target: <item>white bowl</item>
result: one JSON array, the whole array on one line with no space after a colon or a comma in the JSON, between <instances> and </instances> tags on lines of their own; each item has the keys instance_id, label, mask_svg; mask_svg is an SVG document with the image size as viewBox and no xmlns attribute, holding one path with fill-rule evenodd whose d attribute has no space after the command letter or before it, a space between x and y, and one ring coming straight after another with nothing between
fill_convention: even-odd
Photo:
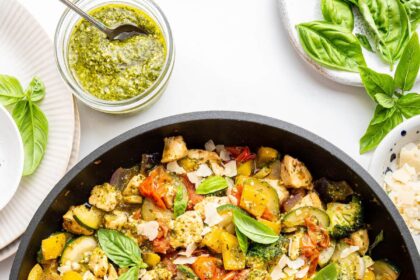
<instances>
[{"instance_id":1,"label":"white bowl","mask_svg":"<svg viewBox=\"0 0 420 280\"><path fill-rule=\"evenodd\" d=\"M397 160L396 158L402 147L411 142L416 142L420 141L420 115L406 120L393 129L382 141L375 150L369 166L369 172L381 186L384 186L384 176L387 171L392 170L392 171L396 170L397 164ZM420 252L420 235L413 235L419 250Z\"/></svg>"},{"instance_id":2,"label":"white bowl","mask_svg":"<svg viewBox=\"0 0 420 280\"><path fill-rule=\"evenodd\" d=\"M6 206L15 193L18 188L22 175L24 163L24 154L22 140L18 129L14 121L8 111L2 106L0 106L0 195L0 210Z\"/></svg>"}]
</instances>

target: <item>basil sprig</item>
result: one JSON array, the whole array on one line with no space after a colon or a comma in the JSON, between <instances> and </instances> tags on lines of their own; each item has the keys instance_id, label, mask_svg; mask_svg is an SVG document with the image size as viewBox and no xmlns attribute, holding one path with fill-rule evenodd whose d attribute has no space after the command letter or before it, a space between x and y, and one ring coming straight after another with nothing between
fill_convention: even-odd
<instances>
[{"instance_id":1,"label":"basil sprig","mask_svg":"<svg viewBox=\"0 0 420 280\"><path fill-rule=\"evenodd\" d=\"M367 50L371 52L375 52L372 47L366 35L358 33L355 34L359 41L360 45Z\"/></svg>"},{"instance_id":2,"label":"basil sprig","mask_svg":"<svg viewBox=\"0 0 420 280\"><path fill-rule=\"evenodd\" d=\"M211 176L209 177L208 177L200 183L196 190L197 195L198 194L207 194L216 192L227 188L228 184L225 178L221 176Z\"/></svg>"},{"instance_id":3,"label":"basil sprig","mask_svg":"<svg viewBox=\"0 0 420 280\"><path fill-rule=\"evenodd\" d=\"M364 153L375 148L389 132L406 118L410 118L420 114L420 95L417 93L410 93L406 94L406 92L411 90L414 84L420 68L420 46L417 33L414 33L403 52L395 73L394 78L386 74L378 73L366 67L360 67L360 74L367 93L377 104L374 115L365 133L360 140L360 153Z\"/></svg>"},{"instance_id":4,"label":"basil sprig","mask_svg":"<svg viewBox=\"0 0 420 280\"><path fill-rule=\"evenodd\" d=\"M246 235L244 235L236 226L235 228L235 232L238 240L239 246L245 255L247 253L249 245L249 241Z\"/></svg>"},{"instance_id":5,"label":"basil sprig","mask_svg":"<svg viewBox=\"0 0 420 280\"><path fill-rule=\"evenodd\" d=\"M115 230L99 229L97 233L99 243L101 248L105 253L109 259L110 259L121 268L129 268L129 270L119 277L119 280L129 280L138 278L139 270L148 267L143 261L141 257L141 253L140 249L136 243L130 238L126 236L120 232Z\"/></svg>"},{"instance_id":6,"label":"basil sprig","mask_svg":"<svg viewBox=\"0 0 420 280\"><path fill-rule=\"evenodd\" d=\"M179 184L176 190L176 193L174 201L174 214L175 218L181 215L186 211L188 203L188 193L185 186L183 184Z\"/></svg>"},{"instance_id":7,"label":"basil sprig","mask_svg":"<svg viewBox=\"0 0 420 280\"><path fill-rule=\"evenodd\" d=\"M34 77L25 92L19 81L13 77L5 75L0 75L0 103L8 107L12 112L12 116L16 123L21 135L24 147L24 165L23 176L31 175L39 165L42 160L45 153L48 140L48 120L42 111L35 102L41 101L45 95L45 87L42 81L38 78Z\"/></svg>"},{"instance_id":8,"label":"basil sprig","mask_svg":"<svg viewBox=\"0 0 420 280\"><path fill-rule=\"evenodd\" d=\"M248 238L255 242L262 244L269 244L273 243L279 239L279 237L272 229L242 212L235 209L233 212L233 220L236 227L240 232Z\"/></svg>"},{"instance_id":9,"label":"basil sprig","mask_svg":"<svg viewBox=\"0 0 420 280\"><path fill-rule=\"evenodd\" d=\"M340 25L346 28L350 31L352 31L354 27L354 16L350 4L342 0L321 0L321 8L323 16L325 20L334 24Z\"/></svg>"}]
</instances>

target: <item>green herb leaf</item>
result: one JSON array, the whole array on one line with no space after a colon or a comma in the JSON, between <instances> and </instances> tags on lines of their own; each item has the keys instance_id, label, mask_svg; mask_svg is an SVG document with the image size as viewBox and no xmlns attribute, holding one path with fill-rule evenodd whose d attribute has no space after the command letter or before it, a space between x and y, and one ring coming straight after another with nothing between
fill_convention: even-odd
<instances>
[{"instance_id":1,"label":"green herb leaf","mask_svg":"<svg viewBox=\"0 0 420 280\"><path fill-rule=\"evenodd\" d=\"M322 0L321 5L322 13L325 20L331 23L342 26L346 28L350 31L352 31L354 27L354 16L350 4L342 0Z\"/></svg>"},{"instance_id":2,"label":"green herb leaf","mask_svg":"<svg viewBox=\"0 0 420 280\"><path fill-rule=\"evenodd\" d=\"M339 269L336 263L330 263L330 264L326 266L317 272L313 279L314 280L336 280L338 279Z\"/></svg>"},{"instance_id":3,"label":"green herb leaf","mask_svg":"<svg viewBox=\"0 0 420 280\"><path fill-rule=\"evenodd\" d=\"M368 94L372 99L372 100L376 101L375 96L378 93L383 93L389 96L392 96L394 92L394 82L392 77L386 74L379 73L367 67L360 67L360 75L364 86Z\"/></svg>"},{"instance_id":4,"label":"green herb leaf","mask_svg":"<svg viewBox=\"0 0 420 280\"><path fill-rule=\"evenodd\" d=\"M403 2L404 6L409 18L411 25L411 30L414 31L417 29L417 26L420 22L420 2L417 0L404 0L400 1Z\"/></svg>"},{"instance_id":5,"label":"green herb leaf","mask_svg":"<svg viewBox=\"0 0 420 280\"><path fill-rule=\"evenodd\" d=\"M198 194L206 194L213 193L220 190L226 189L228 186L226 179L221 176L210 176L201 182L199 186L197 187L196 192Z\"/></svg>"},{"instance_id":6,"label":"green herb leaf","mask_svg":"<svg viewBox=\"0 0 420 280\"><path fill-rule=\"evenodd\" d=\"M27 88L25 93L29 100L36 102L42 100L45 96L45 86L43 82L37 77L34 77Z\"/></svg>"},{"instance_id":7,"label":"green herb leaf","mask_svg":"<svg viewBox=\"0 0 420 280\"><path fill-rule=\"evenodd\" d=\"M45 153L48 139L48 121L44 114L37 105L29 101L24 100L17 102L13 110L12 115L19 129L22 139L24 147L24 167L23 174L24 176L32 174L36 169L40 163Z\"/></svg>"},{"instance_id":8,"label":"green herb leaf","mask_svg":"<svg viewBox=\"0 0 420 280\"><path fill-rule=\"evenodd\" d=\"M395 104L395 102L393 98L388 95L387 95L383 93L377 93L376 95L375 93L375 98L378 104L383 107L386 108L392 108Z\"/></svg>"},{"instance_id":9,"label":"green herb leaf","mask_svg":"<svg viewBox=\"0 0 420 280\"><path fill-rule=\"evenodd\" d=\"M404 116L406 118L410 118L417 115L420 115L420 94L414 93L409 93L399 98L397 102L397 106L400 111Z\"/></svg>"},{"instance_id":10,"label":"green herb leaf","mask_svg":"<svg viewBox=\"0 0 420 280\"><path fill-rule=\"evenodd\" d=\"M396 70L394 79L395 81L395 87L405 91L411 90L416 80L420 65L420 48L419 41L417 33L414 33L409 42L405 48L398 65Z\"/></svg>"},{"instance_id":11,"label":"green herb leaf","mask_svg":"<svg viewBox=\"0 0 420 280\"><path fill-rule=\"evenodd\" d=\"M358 0L358 7L364 19L376 38L378 52L383 60L392 66L400 57L405 46L409 39L410 33L410 25L408 17L404 7L399 0Z\"/></svg>"},{"instance_id":12,"label":"green herb leaf","mask_svg":"<svg viewBox=\"0 0 420 280\"><path fill-rule=\"evenodd\" d=\"M366 35L361 34L357 33L355 34L360 43L362 47L371 52L375 52L372 47Z\"/></svg>"},{"instance_id":13,"label":"green herb leaf","mask_svg":"<svg viewBox=\"0 0 420 280\"><path fill-rule=\"evenodd\" d=\"M357 0L345 0L347 3L352 4L356 6L358 5Z\"/></svg>"},{"instance_id":14,"label":"green herb leaf","mask_svg":"<svg viewBox=\"0 0 420 280\"><path fill-rule=\"evenodd\" d=\"M384 240L383 230L381 230L379 234L376 236L374 241L369 247L369 255L373 254L372 253L372 250L381 242Z\"/></svg>"},{"instance_id":15,"label":"green herb leaf","mask_svg":"<svg viewBox=\"0 0 420 280\"><path fill-rule=\"evenodd\" d=\"M248 238L236 227L235 226L235 230L239 245L239 246L244 254L246 254L248 250L249 244Z\"/></svg>"},{"instance_id":16,"label":"green herb leaf","mask_svg":"<svg viewBox=\"0 0 420 280\"><path fill-rule=\"evenodd\" d=\"M175 197L174 202L174 214L175 218L181 215L186 211L188 203L188 193L185 186L183 184L179 184L177 188Z\"/></svg>"},{"instance_id":17,"label":"green herb leaf","mask_svg":"<svg viewBox=\"0 0 420 280\"><path fill-rule=\"evenodd\" d=\"M97 233L98 238L100 246L107 256L110 259L120 267L122 268L134 266L138 266L140 268L146 268L147 266L143 261L141 257L141 252L137 244L130 238L126 236L122 233L116 230L100 229Z\"/></svg>"},{"instance_id":18,"label":"green herb leaf","mask_svg":"<svg viewBox=\"0 0 420 280\"><path fill-rule=\"evenodd\" d=\"M0 75L0 103L6 106L14 104L21 100L25 97L22 87L19 81L15 78L11 76L4 75Z\"/></svg>"},{"instance_id":19,"label":"green herb leaf","mask_svg":"<svg viewBox=\"0 0 420 280\"><path fill-rule=\"evenodd\" d=\"M358 67L366 65L358 39L350 32L346 28L329 23L319 21L297 24L297 29L302 46L305 51L313 60L326 67L334 69L354 72L358 72Z\"/></svg>"},{"instance_id":20,"label":"green herb leaf","mask_svg":"<svg viewBox=\"0 0 420 280\"><path fill-rule=\"evenodd\" d=\"M396 126L403 121L401 113L396 109L393 114L388 118L386 120L376 124L370 124L366 131L364 135L360 140L360 153L362 154L371 150L375 148L386 135Z\"/></svg>"},{"instance_id":21,"label":"green herb leaf","mask_svg":"<svg viewBox=\"0 0 420 280\"><path fill-rule=\"evenodd\" d=\"M135 266L133 266L127 271L126 272L119 276L118 280L137 280L139 275L139 267Z\"/></svg>"},{"instance_id":22,"label":"green herb leaf","mask_svg":"<svg viewBox=\"0 0 420 280\"><path fill-rule=\"evenodd\" d=\"M240 232L253 241L262 244L270 244L278 240L279 238L272 229L247 215L237 210L233 210L233 217L234 223Z\"/></svg>"},{"instance_id":23,"label":"green herb leaf","mask_svg":"<svg viewBox=\"0 0 420 280\"><path fill-rule=\"evenodd\" d=\"M371 121L370 123L371 125L378 124L385 121L386 120L393 115L397 108L396 106L393 107L388 109L381 106L376 106L375 113L374 111L374 116Z\"/></svg>"}]
</instances>

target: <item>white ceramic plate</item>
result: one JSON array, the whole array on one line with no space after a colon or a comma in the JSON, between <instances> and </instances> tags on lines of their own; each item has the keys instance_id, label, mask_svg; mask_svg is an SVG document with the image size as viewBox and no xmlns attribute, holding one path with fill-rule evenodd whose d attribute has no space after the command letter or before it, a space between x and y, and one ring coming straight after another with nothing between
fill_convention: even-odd
<instances>
[{"instance_id":1,"label":"white ceramic plate","mask_svg":"<svg viewBox=\"0 0 420 280\"><path fill-rule=\"evenodd\" d=\"M382 187L384 184L384 175L389 169L394 170L397 168L396 161L397 163L396 157L399 153L402 147L411 142L416 142L420 141L420 116L416 116L405 121L393 129L382 141L375 151L371 160L369 167L369 172L377 181ZM417 246L420 252L420 235L413 235Z\"/></svg>"},{"instance_id":2,"label":"white ceramic plate","mask_svg":"<svg viewBox=\"0 0 420 280\"><path fill-rule=\"evenodd\" d=\"M57 70L54 58L53 44L35 19L16 1L0 0L0 73L16 76L25 88L33 76L38 76L45 82L47 93L45 98L40 105L49 120L49 136L46 153L37 171L33 175L23 178L15 195L6 207L0 211L0 250L18 238L25 230L34 213L51 189L66 171L71 153L74 130L74 109L72 96L61 79Z\"/></svg>"},{"instance_id":3,"label":"white ceramic plate","mask_svg":"<svg viewBox=\"0 0 420 280\"><path fill-rule=\"evenodd\" d=\"M323 19L321 8L321 0L278 0L280 10L280 14L285 27L289 35L290 40L293 46L296 50L301 58L305 60L314 70L327 78L339 83L354 86L362 86L362 82L358 73L347 72L328 69L318 64L314 61L306 54L301 46L295 26L300 23ZM389 66L382 61L377 54L368 51L362 48L367 65L374 70L383 73L393 74ZM367 33L360 15L356 11L355 16L355 24L354 33L368 34ZM372 41L371 44L373 48Z\"/></svg>"},{"instance_id":4,"label":"white ceramic plate","mask_svg":"<svg viewBox=\"0 0 420 280\"><path fill-rule=\"evenodd\" d=\"M0 210L3 209L13 196L18 188L21 179L23 168L23 161L24 155L23 150L23 146L20 133L13 119L9 113L4 107L0 105L0 182Z\"/></svg>"}]
</instances>

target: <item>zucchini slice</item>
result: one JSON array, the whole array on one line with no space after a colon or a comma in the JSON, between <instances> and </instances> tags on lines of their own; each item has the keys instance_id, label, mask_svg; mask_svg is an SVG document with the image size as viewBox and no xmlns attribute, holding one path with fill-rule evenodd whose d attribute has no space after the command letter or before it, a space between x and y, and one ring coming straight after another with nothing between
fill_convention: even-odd
<instances>
[{"instance_id":1,"label":"zucchini slice","mask_svg":"<svg viewBox=\"0 0 420 280\"><path fill-rule=\"evenodd\" d=\"M98 246L98 244L95 238L88 236L83 236L76 239L70 243L66 246L63 252L60 260L60 264L64 264L68 262L68 261L73 262L79 262L83 258L85 253L91 251Z\"/></svg>"},{"instance_id":2,"label":"zucchini slice","mask_svg":"<svg viewBox=\"0 0 420 280\"><path fill-rule=\"evenodd\" d=\"M181 274L189 279L198 280L200 279L198 277L191 268L185 265L177 265L177 269Z\"/></svg>"},{"instance_id":3,"label":"zucchini slice","mask_svg":"<svg viewBox=\"0 0 420 280\"><path fill-rule=\"evenodd\" d=\"M334 240L331 240L330 243L329 247L328 247L321 251L319 257L318 262L319 266L323 267L328 264L332 257L335 251L336 243Z\"/></svg>"},{"instance_id":4,"label":"zucchini slice","mask_svg":"<svg viewBox=\"0 0 420 280\"><path fill-rule=\"evenodd\" d=\"M79 205L81 206L76 206L73 210L73 215L75 220L82 226L90 230L95 230L99 229L99 228L102 223L104 213L98 209L94 207L89 208L85 205Z\"/></svg>"},{"instance_id":5,"label":"zucchini slice","mask_svg":"<svg viewBox=\"0 0 420 280\"><path fill-rule=\"evenodd\" d=\"M373 267L373 271L377 280L396 280L399 276L399 272L398 268L388 262L387 262L383 260L377 260L379 261L375 261L372 267Z\"/></svg>"},{"instance_id":6,"label":"zucchini slice","mask_svg":"<svg viewBox=\"0 0 420 280\"><path fill-rule=\"evenodd\" d=\"M299 226L304 226L306 218L314 217L324 228L328 228L330 221L329 217L325 211L315 207L309 206L305 206L296 209L289 212L283 217L282 224L282 228L286 229L291 228L295 228Z\"/></svg>"}]
</instances>

